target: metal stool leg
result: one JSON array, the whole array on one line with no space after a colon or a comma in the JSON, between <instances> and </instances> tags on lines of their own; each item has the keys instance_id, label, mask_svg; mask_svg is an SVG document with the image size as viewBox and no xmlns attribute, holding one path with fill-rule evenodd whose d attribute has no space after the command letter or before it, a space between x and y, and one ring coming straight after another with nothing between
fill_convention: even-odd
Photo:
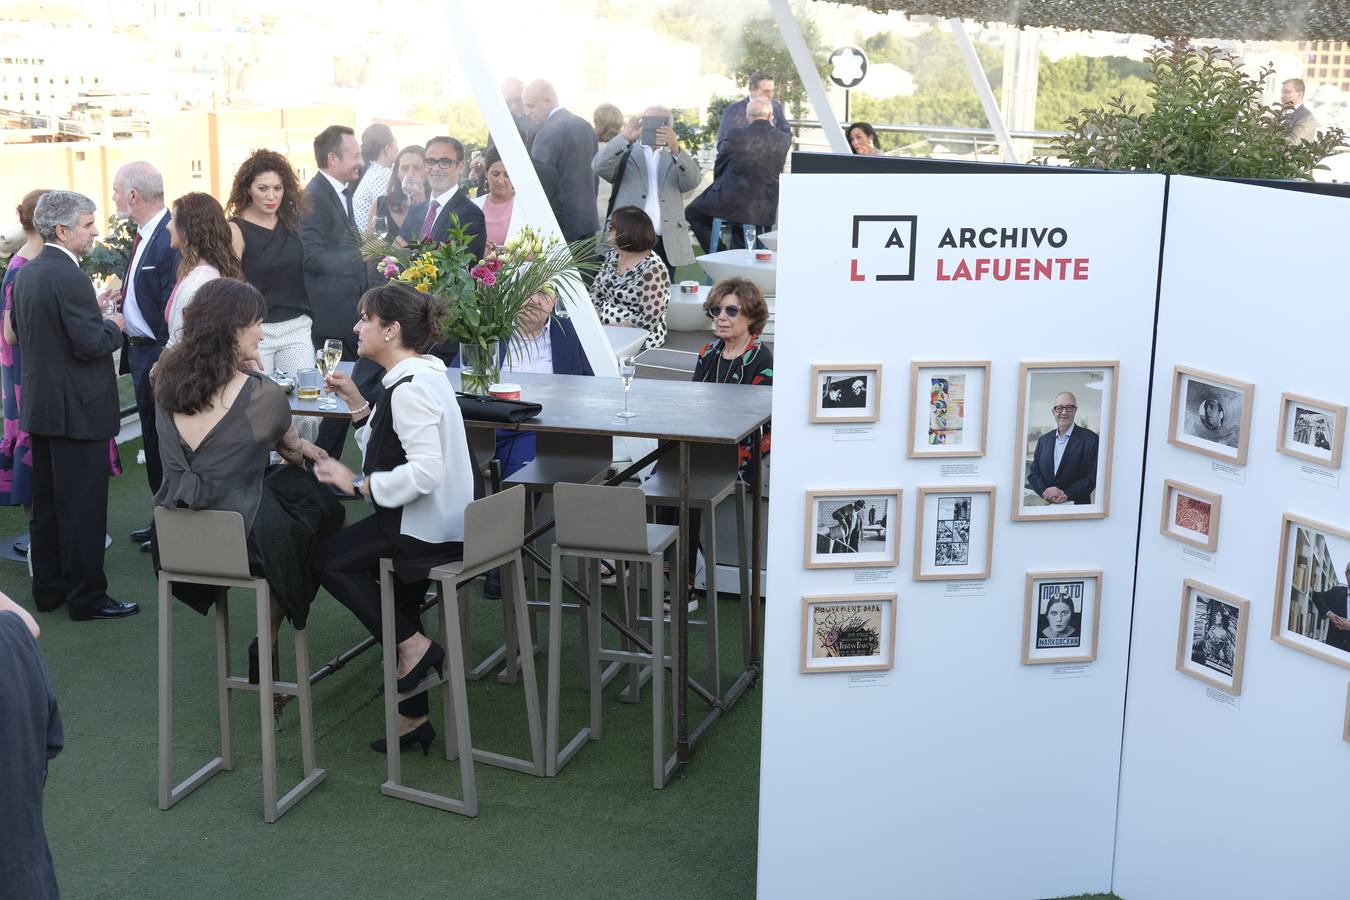
<instances>
[{"instance_id":1,"label":"metal stool leg","mask_svg":"<svg viewBox=\"0 0 1350 900\"><path fill-rule=\"evenodd\" d=\"M273 688L277 673L273 671L271 649L263 644L270 640L271 623L269 592L265 581L257 586L255 607L257 634L259 638L259 668L260 676L258 685L263 774L264 818L267 823L273 823L278 819L277 796L276 737L273 715ZM307 678L308 672L297 673L297 678Z\"/></svg>"},{"instance_id":2,"label":"metal stool leg","mask_svg":"<svg viewBox=\"0 0 1350 900\"><path fill-rule=\"evenodd\" d=\"M550 601L548 625L547 688L547 721L546 776L556 777L559 767L559 724L561 659L562 581L559 575L561 563L560 547L554 545L551 556L551 570L554 574L550 581Z\"/></svg>"},{"instance_id":3,"label":"metal stool leg","mask_svg":"<svg viewBox=\"0 0 1350 900\"><path fill-rule=\"evenodd\" d=\"M217 687L218 704L221 736L221 768L225 770L233 770L233 728L232 707L229 691L230 664L229 647L229 614L227 602L216 603Z\"/></svg>"},{"instance_id":4,"label":"metal stool leg","mask_svg":"<svg viewBox=\"0 0 1350 900\"><path fill-rule=\"evenodd\" d=\"M661 555L654 555L647 561L650 568L649 589L652 626L651 632L652 658L652 708L653 786L658 789L665 786L665 766L664 695L665 691L664 630L662 620Z\"/></svg>"},{"instance_id":5,"label":"metal stool leg","mask_svg":"<svg viewBox=\"0 0 1350 900\"><path fill-rule=\"evenodd\" d=\"M459 606L442 601L441 608L441 632L444 637L447 653L451 656L447 662L448 684L442 685L442 707L446 730L445 741L445 756L448 761L460 760L462 808L456 809L452 805L443 807L470 816L478 815L478 805L466 685L463 666L457 663L466 656L460 638ZM442 598L455 592L454 585L442 581Z\"/></svg>"},{"instance_id":6,"label":"metal stool leg","mask_svg":"<svg viewBox=\"0 0 1350 900\"><path fill-rule=\"evenodd\" d=\"M294 640L296 663L296 675L297 694L300 705L300 723L303 772L306 777L310 775L316 770L312 700L307 633L305 629L294 630Z\"/></svg>"},{"instance_id":7,"label":"metal stool leg","mask_svg":"<svg viewBox=\"0 0 1350 900\"><path fill-rule=\"evenodd\" d=\"M168 810L173 801L170 783L172 758L172 629L169 587L168 580L161 576L158 585L159 703L159 734L158 738L159 770L159 809Z\"/></svg>"},{"instance_id":8,"label":"metal stool leg","mask_svg":"<svg viewBox=\"0 0 1350 900\"><path fill-rule=\"evenodd\" d=\"M744 485L738 478L735 491L737 542L739 564L738 568L740 581L741 642L743 654L743 667L748 669L750 664L751 603L757 600L751 596L749 561L750 557L750 542L746 526L746 509L747 493Z\"/></svg>"},{"instance_id":9,"label":"metal stool leg","mask_svg":"<svg viewBox=\"0 0 1350 900\"><path fill-rule=\"evenodd\" d=\"M703 517L705 524L705 581L707 606L704 617L707 623L705 631L708 658L707 665L708 689L716 696L721 696L720 685L720 648L718 624L717 564L716 541L715 507L711 502L703 506Z\"/></svg>"},{"instance_id":10,"label":"metal stool leg","mask_svg":"<svg viewBox=\"0 0 1350 900\"><path fill-rule=\"evenodd\" d=\"M623 606L624 622L630 629L640 632L640 609L638 603L640 588L640 564L626 561L618 561L616 585ZM629 680L628 686L619 694L622 702L633 703L639 702L642 683L642 666L635 662L627 665ZM637 646L625 636L621 641L621 649L628 652L636 652Z\"/></svg>"}]
</instances>

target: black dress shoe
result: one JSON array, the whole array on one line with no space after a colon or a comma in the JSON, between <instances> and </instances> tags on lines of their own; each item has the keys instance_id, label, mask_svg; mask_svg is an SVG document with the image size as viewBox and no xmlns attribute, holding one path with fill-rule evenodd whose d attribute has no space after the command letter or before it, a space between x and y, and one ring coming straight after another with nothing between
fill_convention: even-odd
<instances>
[{"instance_id":1,"label":"black dress shoe","mask_svg":"<svg viewBox=\"0 0 1350 900\"><path fill-rule=\"evenodd\" d=\"M71 619L75 621L84 621L98 619L118 619L133 615L139 612L140 608L136 603L124 603L107 597L105 600L91 608L77 612L71 609Z\"/></svg>"},{"instance_id":2,"label":"black dress shoe","mask_svg":"<svg viewBox=\"0 0 1350 900\"><path fill-rule=\"evenodd\" d=\"M131 541L139 543L149 541L151 537L152 531L151 526L147 525L146 527L132 531L129 536Z\"/></svg>"},{"instance_id":3,"label":"black dress shoe","mask_svg":"<svg viewBox=\"0 0 1350 900\"><path fill-rule=\"evenodd\" d=\"M153 552L152 541L147 539L139 546L139 551L143 553L149 553Z\"/></svg>"},{"instance_id":4,"label":"black dress shoe","mask_svg":"<svg viewBox=\"0 0 1350 900\"><path fill-rule=\"evenodd\" d=\"M397 684L397 690L401 693L408 693L414 690L432 668L436 670L438 676L442 676L445 657L444 649L439 643L432 641L421 659L412 668L408 674L398 679Z\"/></svg>"},{"instance_id":5,"label":"black dress shoe","mask_svg":"<svg viewBox=\"0 0 1350 900\"><path fill-rule=\"evenodd\" d=\"M427 721L399 737L399 748L400 752L404 751L415 744L420 744L424 755L428 754L429 748L436 734L434 727ZM382 737L371 742L370 747L378 753L387 753L387 739Z\"/></svg>"}]
</instances>

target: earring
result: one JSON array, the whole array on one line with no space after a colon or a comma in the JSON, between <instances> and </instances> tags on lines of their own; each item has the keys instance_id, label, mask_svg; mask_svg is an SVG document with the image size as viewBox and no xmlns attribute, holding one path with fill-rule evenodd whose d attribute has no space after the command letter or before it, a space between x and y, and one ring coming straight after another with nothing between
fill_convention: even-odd
<instances>
[{"instance_id":1,"label":"earring","mask_svg":"<svg viewBox=\"0 0 1350 900\"><path fill-rule=\"evenodd\" d=\"M386 342L390 342L392 338L391 337L390 335L385 335L384 337L384 341Z\"/></svg>"}]
</instances>

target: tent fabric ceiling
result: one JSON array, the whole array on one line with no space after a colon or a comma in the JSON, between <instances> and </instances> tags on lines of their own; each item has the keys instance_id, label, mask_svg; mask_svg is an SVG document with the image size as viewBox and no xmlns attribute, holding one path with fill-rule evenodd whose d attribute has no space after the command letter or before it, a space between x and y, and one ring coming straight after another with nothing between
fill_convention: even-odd
<instances>
[{"instance_id":1,"label":"tent fabric ceiling","mask_svg":"<svg viewBox=\"0 0 1350 900\"><path fill-rule=\"evenodd\" d=\"M1080 30L1100 30L1130 34L1169 35L1238 40L1319 40L1342 41L1350 39L1350 0L1314 3L1302 0L1302 8L1286 8L1281 4L1243 0L1138 0L1119 2L1099 2L1095 0L963 0L816 0L871 9L876 12L893 11L913 15L971 19L984 22L1006 22L1028 27L1055 27Z\"/></svg>"}]
</instances>

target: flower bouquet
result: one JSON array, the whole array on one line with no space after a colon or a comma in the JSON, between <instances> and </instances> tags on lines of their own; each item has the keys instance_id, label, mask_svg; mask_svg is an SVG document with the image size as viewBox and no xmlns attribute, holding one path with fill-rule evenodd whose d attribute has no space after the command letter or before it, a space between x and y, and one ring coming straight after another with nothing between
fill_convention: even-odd
<instances>
[{"instance_id":1,"label":"flower bouquet","mask_svg":"<svg viewBox=\"0 0 1350 900\"><path fill-rule=\"evenodd\" d=\"M81 268L93 278L100 279L105 282L112 277L123 278L130 260L136 234L136 227L130 219L112 216L108 219L106 239L97 242L81 262Z\"/></svg>"},{"instance_id":2,"label":"flower bouquet","mask_svg":"<svg viewBox=\"0 0 1350 900\"><path fill-rule=\"evenodd\" d=\"M460 344L461 386L466 393L485 395L490 385L499 380L502 345L507 359L514 359L524 346L518 336L518 325L528 311L528 300L537 293L551 293L566 305L568 292L557 290L562 282L599 268L595 256L598 238L566 243L556 236L544 237L528 226L479 261L468 251L469 237L457 220L453 220L446 242L399 247L369 235L363 239L363 254L387 278L407 283L422 292L434 294L450 301L443 323L446 335Z\"/></svg>"}]
</instances>

